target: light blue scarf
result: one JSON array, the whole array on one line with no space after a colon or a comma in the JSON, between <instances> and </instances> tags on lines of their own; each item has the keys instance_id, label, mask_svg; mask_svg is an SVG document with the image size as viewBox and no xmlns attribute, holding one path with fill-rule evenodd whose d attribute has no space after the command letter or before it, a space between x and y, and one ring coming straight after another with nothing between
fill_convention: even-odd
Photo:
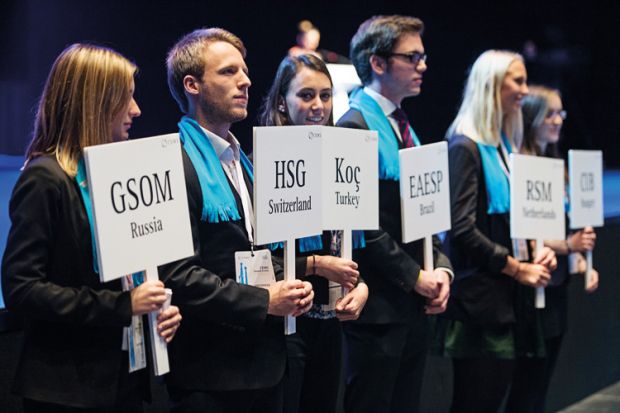
<instances>
[{"instance_id":1,"label":"light blue scarf","mask_svg":"<svg viewBox=\"0 0 620 413\"><path fill-rule=\"evenodd\" d=\"M239 220L240 216L235 199L220 161L210 141L198 123L188 116L184 116L178 124L181 141L187 154L196 170L203 198L203 202L201 220L213 223L217 223L222 221ZM240 157L241 163L248 174L251 181L253 181L253 170L252 165L244 153L240 149Z\"/></svg>"},{"instance_id":2,"label":"light blue scarf","mask_svg":"<svg viewBox=\"0 0 620 413\"><path fill-rule=\"evenodd\" d=\"M351 93L350 100L350 107L360 111L369 129L378 131L379 137L378 145L379 159L379 179L397 181L400 179L399 156L398 154L399 150L398 140L389 121L378 104L374 99L364 92L362 88L358 88ZM411 135L416 146L421 146L420 142L417 136L410 126Z\"/></svg>"},{"instance_id":3,"label":"light blue scarf","mask_svg":"<svg viewBox=\"0 0 620 413\"><path fill-rule=\"evenodd\" d=\"M322 250L323 246L322 237L319 235L316 236L306 237L298 240L299 244L299 251L303 253L308 252ZM353 249L358 249L365 248L366 245L365 240L364 231L360 230L353 230L352 235ZM269 248L272 250L283 249L284 245L283 242L269 244Z\"/></svg>"},{"instance_id":4,"label":"light blue scarf","mask_svg":"<svg viewBox=\"0 0 620 413\"><path fill-rule=\"evenodd\" d=\"M81 157L78 162L77 174L75 178L78 185L85 209L87 215L91 237L93 261L93 268L95 273L99 274L98 262L98 258L96 244L95 229L93 216L92 205L88 188L88 184L84 161Z\"/></svg>"},{"instance_id":5,"label":"light blue scarf","mask_svg":"<svg viewBox=\"0 0 620 413\"><path fill-rule=\"evenodd\" d=\"M488 145L477 141L477 146L480 154L486 189L487 193L488 205L487 214L501 214L510 212L510 195L509 178L506 174L501 165L502 163L501 156L499 152L501 150L498 146ZM502 131L501 138L503 143L507 150L508 154L512 153L512 148L505 134Z\"/></svg>"}]
</instances>

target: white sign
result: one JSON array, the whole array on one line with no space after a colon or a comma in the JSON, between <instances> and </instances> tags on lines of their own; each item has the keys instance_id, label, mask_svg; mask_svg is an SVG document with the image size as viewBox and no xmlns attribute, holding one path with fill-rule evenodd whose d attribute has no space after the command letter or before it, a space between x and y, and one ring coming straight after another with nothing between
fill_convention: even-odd
<instances>
[{"instance_id":1,"label":"white sign","mask_svg":"<svg viewBox=\"0 0 620 413\"><path fill-rule=\"evenodd\" d=\"M602 155L602 151L569 150L568 157L570 190L570 226L574 229L580 229L589 226L598 227L603 226L604 222L603 205L603 185L602 172L603 168Z\"/></svg>"},{"instance_id":2,"label":"white sign","mask_svg":"<svg viewBox=\"0 0 620 413\"><path fill-rule=\"evenodd\" d=\"M404 244L447 230L451 228L450 194L449 181L448 148L447 142L440 142L432 144L405 149L399 151L400 167L400 189L402 224L402 240Z\"/></svg>"},{"instance_id":3,"label":"white sign","mask_svg":"<svg viewBox=\"0 0 620 413\"><path fill-rule=\"evenodd\" d=\"M349 64L328 64L326 65L332 79L333 87L333 118L335 122L345 113L349 110L349 100L348 93L362 84L353 65Z\"/></svg>"},{"instance_id":4,"label":"white sign","mask_svg":"<svg viewBox=\"0 0 620 413\"><path fill-rule=\"evenodd\" d=\"M322 233L321 210L322 205L321 192L321 144L322 128L311 126L289 126L285 127L254 127L254 194L255 236L257 244L265 244L316 235Z\"/></svg>"},{"instance_id":5,"label":"white sign","mask_svg":"<svg viewBox=\"0 0 620 413\"><path fill-rule=\"evenodd\" d=\"M510 195L510 203L511 237L515 239L532 239L561 240L565 239L564 178L564 160L515 154L511 154Z\"/></svg>"},{"instance_id":6,"label":"white sign","mask_svg":"<svg viewBox=\"0 0 620 413\"><path fill-rule=\"evenodd\" d=\"M177 133L130 141L101 145L85 148L84 153L93 211L100 278L104 282L193 255L193 244L190 225L185 182L181 153L181 144Z\"/></svg>"},{"instance_id":7,"label":"white sign","mask_svg":"<svg viewBox=\"0 0 620 413\"><path fill-rule=\"evenodd\" d=\"M372 131L329 127L321 127L322 138L323 214L323 230L355 230L378 229L378 135L376 131Z\"/></svg>"}]
</instances>

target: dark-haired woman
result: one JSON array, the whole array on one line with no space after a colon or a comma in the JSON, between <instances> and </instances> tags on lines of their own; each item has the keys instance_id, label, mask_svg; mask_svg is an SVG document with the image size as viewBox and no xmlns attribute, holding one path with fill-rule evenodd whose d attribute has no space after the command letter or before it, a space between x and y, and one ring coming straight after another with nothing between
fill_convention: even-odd
<instances>
[{"instance_id":1,"label":"dark-haired woman","mask_svg":"<svg viewBox=\"0 0 620 413\"><path fill-rule=\"evenodd\" d=\"M340 258L340 234L336 231L326 231L320 236L299 240L297 244L297 255L303 257L297 260L297 274L312 282L315 293L313 308L297 319L297 333L287 337L288 375L285 379L285 412L336 412L341 381L342 361L342 332L340 321L357 319L364 306L368 296L368 288L360 281L356 262ZM260 120L263 126L310 125L333 126L332 107L332 80L323 61L314 55L301 55L294 57L286 57L280 64L273 84L265 100ZM350 291L336 303L329 299L329 282L339 284ZM354 237L354 247L363 247L363 237L356 231Z\"/></svg>"}]
</instances>

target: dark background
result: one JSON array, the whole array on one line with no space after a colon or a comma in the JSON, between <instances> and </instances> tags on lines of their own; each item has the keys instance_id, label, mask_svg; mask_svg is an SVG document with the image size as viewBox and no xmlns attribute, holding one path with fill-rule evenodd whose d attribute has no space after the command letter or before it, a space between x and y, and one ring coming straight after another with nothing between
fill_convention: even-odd
<instances>
[{"instance_id":1,"label":"dark background","mask_svg":"<svg viewBox=\"0 0 620 413\"><path fill-rule=\"evenodd\" d=\"M64 47L80 40L111 46L136 62L141 67L136 87L136 98L142 110L142 117L134 123L131 133L134 138L174 131L180 114L166 87L164 59L167 50L185 33L203 26L221 26L240 36L247 46L252 87L248 119L234 126L233 130L248 151L259 105L270 84L279 61L294 42L297 22L306 17L321 29L321 47L347 55L349 40L361 22L372 15L397 13L418 16L426 23L424 41L429 57L422 95L404 102L412 123L424 143L442 139L458 107L467 70L479 53L491 48L504 48L521 51L528 40L537 46L537 54L527 62L531 82L543 82L561 88L569 117L564 126L566 148L603 149L607 167L620 167L620 152L614 144L620 135L616 124L620 106L620 47L620 7L618 2L548 1L475 2L409 1L287 1L160 1L0 0L0 153L22 154L29 140L37 100L52 62Z\"/></svg>"}]
</instances>

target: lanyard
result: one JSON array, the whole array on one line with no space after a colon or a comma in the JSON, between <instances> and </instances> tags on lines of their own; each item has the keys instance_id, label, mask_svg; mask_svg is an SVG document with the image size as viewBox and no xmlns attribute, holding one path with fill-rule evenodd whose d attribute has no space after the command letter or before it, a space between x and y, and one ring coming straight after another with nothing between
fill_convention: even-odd
<instances>
[{"instance_id":1,"label":"lanyard","mask_svg":"<svg viewBox=\"0 0 620 413\"><path fill-rule=\"evenodd\" d=\"M234 160L233 159L232 164L233 168L235 168L238 187L242 205L244 216L245 226L248 236L248 238L251 244L253 250L253 220L254 222L252 204L249 196L249 192L245 183L245 179L243 177L243 172L240 163Z\"/></svg>"}]
</instances>

